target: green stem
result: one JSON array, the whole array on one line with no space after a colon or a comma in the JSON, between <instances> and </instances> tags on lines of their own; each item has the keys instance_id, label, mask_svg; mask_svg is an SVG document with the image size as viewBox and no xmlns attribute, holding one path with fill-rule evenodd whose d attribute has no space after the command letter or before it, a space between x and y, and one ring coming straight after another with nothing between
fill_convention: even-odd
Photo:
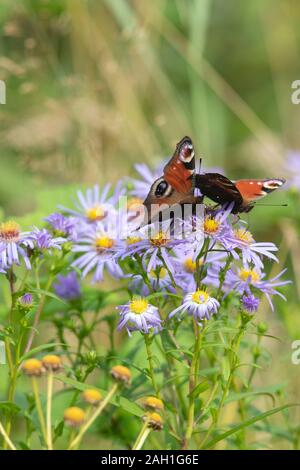
<instances>
[{"instance_id":1,"label":"green stem","mask_svg":"<svg viewBox=\"0 0 300 470\"><path fill-rule=\"evenodd\" d=\"M70 444L68 450L76 449L79 445L83 437L86 432L101 413L116 392L118 388L118 383L115 383L104 399L99 405L96 409L95 411L85 424L84 424L79 433L73 440Z\"/></svg>"},{"instance_id":2,"label":"green stem","mask_svg":"<svg viewBox=\"0 0 300 470\"><path fill-rule=\"evenodd\" d=\"M3 436L4 440L9 448L12 450L16 450L16 448L10 439L3 426L1 422L0 423L0 434Z\"/></svg>"},{"instance_id":3,"label":"green stem","mask_svg":"<svg viewBox=\"0 0 300 470\"><path fill-rule=\"evenodd\" d=\"M52 406L53 384L53 372L49 371L48 375L47 386L47 401L46 418L47 440L47 444L48 450L53 450L52 439L52 427L51 422Z\"/></svg>"},{"instance_id":4,"label":"green stem","mask_svg":"<svg viewBox=\"0 0 300 470\"><path fill-rule=\"evenodd\" d=\"M160 394L158 386L156 381L154 367L153 360L153 356L151 346L151 342L152 342L150 337L149 334L144 334L144 337L147 354L147 358L148 360L150 377L152 382L152 385L157 397L160 398Z\"/></svg>"},{"instance_id":5,"label":"green stem","mask_svg":"<svg viewBox=\"0 0 300 470\"><path fill-rule=\"evenodd\" d=\"M38 325L40 318L45 302L46 298L46 294L43 294L41 298L34 319L30 335L29 336L24 352L24 354L28 353L30 350L36 333L36 329ZM47 292L50 288L53 281L53 276L54 275L50 276L46 285L45 289Z\"/></svg>"},{"instance_id":6,"label":"green stem","mask_svg":"<svg viewBox=\"0 0 300 470\"><path fill-rule=\"evenodd\" d=\"M36 407L39 419L42 434L46 444L47 446L47 438L46 425L39 394L39 388L38 383L36 377L32 377L32 385L36 406Z\"/></svg>"},{"instance_id":7,"label":"green stem","mask_svg":"<svg viewBox=\"0 0 300 470\"><path fill-rule=\"evenodd\" d=\"M148 420L146 419L140 432L136 440L134 446L133 444L132 450L140 450L142 447L151 431L151 428L148 427Z\"/></svg>"},{"instance_id":8,"label":"green stem","mask_svg":"<svg viewBox=\"0 0 300 470\"><path fill-rule=\"evenodd\" d=\"M190 440L192 436L194 427L195 409L195 398L193 394L193 391L197 384L198 376L198 371L200 352L201 351L202 337L203 332L200 333L199 327L197 331L195 342L194 353L193 357L190 371L189 386L189 396L188 417L186 433L182 443L182 449L188 449Z\"/></svg>"}]
</instances>

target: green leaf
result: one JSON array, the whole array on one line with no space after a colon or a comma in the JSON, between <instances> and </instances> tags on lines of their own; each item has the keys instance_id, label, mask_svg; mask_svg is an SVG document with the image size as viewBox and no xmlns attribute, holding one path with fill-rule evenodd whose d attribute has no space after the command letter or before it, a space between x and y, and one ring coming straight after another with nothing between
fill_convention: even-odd
<instances>
[{"instance_id":1,"label":"green leaf","mask_svg":"<svg viewBox=\"0 0 300 470\"><path fill-rule=\"evenodd\" d=\"M4 410L8 411L12 414L17 414L21 410L19 406L18 406L14 403L10 401L1 401L0 404L0 410Z\"/></svg>"},{"instance_id":2,"label":"green leaf","mask_svg":"<svg viewBox=\"0 0 300 470\"><path fill-rule=\"evenodd\" d=\"M189 396L193 398L195 398L202 393L211 388L211 384L209 381L205 380L204 380L195 387L192 391Z\"/></svg>"},{"instance_id":3,"label":"green leaf","mask_svg":"<svg viewBox=\"0 0 300 470\"><path fill-rule=\"evenodd\" d=\"M41 289L38 289L30 286L30 290L31 292L39 295L43 295L49 297L50 297L58 301L59 302L64 304L67 305L67 302L66 302L62 299L53 293L52 292Z\"/></svg>"},{"instance_id":4,"label":"green leaf","mask_svg":"<svg viewBox=\"0 0 300 470\"><path fill-rule=\"evenodd\" d=\"M238 432L243 429L248 427L273 415L279 412L291 407L300 406L299 404L287 404L289 405L284 405L260 414L251 418L236 426L224 433L223 433L212 439L204 446L204 449L208 449L212 447L217 443Z\"/></svg>"},{"instance_id":5,"label":"green leaf","mask_svg":"<svg viewBox=\"0 0 300 470\"><path fill-rule=\"evenodd\" d=\"M133 415L138 417L142 417L144 415L144 411L141 407L134 403L123 397L118 397L114 396L110 401L113 406L119 407ZM77 389L78 390L83 391L91 388L91 386L66 377L60 376L55 376L56 379L68 385ZM104 397L108 392L102 389L93 387L100 392Z\"/></svg>"}]
</instances>

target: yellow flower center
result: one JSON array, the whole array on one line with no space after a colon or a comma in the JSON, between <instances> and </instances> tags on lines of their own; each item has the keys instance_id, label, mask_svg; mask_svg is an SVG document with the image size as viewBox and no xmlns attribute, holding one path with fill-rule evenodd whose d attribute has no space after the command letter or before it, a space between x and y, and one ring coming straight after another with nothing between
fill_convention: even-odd
<instances>
[{"instance_id":1,"label":"yellow flower center","mask_svg":"<svg viewBox=\"0 0 300 470\"><path fill-rule=\"evenodd\" d=\"M140 314L144 313L147 309L148 305L148 303L146 299L140 298L142 299L135 299L130 302L130 310L131 312L136 314Z\"/></svg>"},{"instance_id":2,"label":"yellow flower center","mask_svg":"<svg viewBox=\"0 0 300 470\"><path fill-rule=\"evenodd\" d=\"M93 207L86 210L86 217L91 221L98 221L102 220L105 216L105 212L104 208L100 205L97 205Z\"/></svg>"},{"instance_id":3,"label":"yellow flower center","mask_svg":"<svg viewBox=\"0 0 300 470\"><path fill-rule=\"evenodd\" d=\"M196 261L193 261L192 258L188 258L184 261L183 265L184 264L185 271L189 273L194 273L196 271L197 265L196 266ZM203 263L203 261L201 260L199 260L199 265L200 267Z\"/></svg>"},{"instance_id":4,"label":"yellow flower center","mask_svg":"<svg viewBox=\"0 0 300 470\"><path fill-rule=\"evenodd\" d=\"M242 281L247 281L249 278L250 276L250 282L253 284L257 283L260 279L260 277L258 273L256 271L244 268L239 271L239 276Z\"/></svg>"},{"instance_id":5,"label":"yellow flower center","mask_svg":"<svg viewBox=\"0 0 300 470\"><path fill-rule=\"evenodd\" d=\"M159 247L167 244L167 243L169 239L166 233L160 231L150 239L150 242L155 246Z\"/></svg>"},{"instance_id":6,"label":"yellow flower center","mask_svg":"<svg viewBox=\"0 0 300 470\"><path fill-rule=\"evenodd\" d=\"M16 222L12 221L8 221L0 224L0 239L1 241L12 242L16 242L19 240L20 234L20 227Z\"/></svg>"},{"instance_id":7,"label":"yellow flower center","mask_svg":"<svg viewBox=\"0 0 300 470\"><path fill-rule=\"evenodd\" d=\"M249 244L253 242L254 240L252 235L250 231L247 230L242 228L240 228L235 230L234 229L234 233L236 238Z\"/></svg>"},{"instance_id":8,"label":"yellow flower center","mask_svg":"<svg viewBox=\"0 0 300 470\"><path fill-rule=\"evenodd\" d=\"M100 252L104 251L113 247L115 243L112 239L106 236L101 236L96 239L95 246L96 244L96 249Z\"/></svg>"},{"instance_id":9,"label":"yellow flower center","mask_svg":"<svg viewBox=\"0 0 300 470\"><path fill-rule=\"evenodd\" d=\"M157 279L157 277L160 279L164 279L166 277L167 273L167 272L166 268L162 267L161 267L157 275L157 271L155 270L151 270L150 273L149 273L152 278Z\"/></svg>"},{"instance_id":10,"label":"yellow flower center","mask_svg":"<svg viewBox=\"0 0 300 470\"><path fill-rule=\"evenodd\" d=\"M204 232L209 235L213 234L217 232L220 226L220 222L216 221L216 219L210 216L208 217L206 217L204 221Z\"/></svg>"},{"instance_id":11,"label":"yellow flower center","mask_svg":"<svg viewBox=\"0 0 300 470\"><path fill-rule=\"evenodd\" d=\"M139 242L143 239L142 238L137 236L131 236L133 237L128 237L127 240L127 245L131 245Z\"/></svg>"},{"instance_id":12,"label":"yellow flower center","mask_svg":"<svg viewBox=\"0 0 300 470\"><path fill-rule=\"evenodd\" d=\"M209 296L206 291L200 290L196 290L198 291L194 292L192 298L193 302L200 304L206 303L209 299Z\"/></svg>"}]
</instances>

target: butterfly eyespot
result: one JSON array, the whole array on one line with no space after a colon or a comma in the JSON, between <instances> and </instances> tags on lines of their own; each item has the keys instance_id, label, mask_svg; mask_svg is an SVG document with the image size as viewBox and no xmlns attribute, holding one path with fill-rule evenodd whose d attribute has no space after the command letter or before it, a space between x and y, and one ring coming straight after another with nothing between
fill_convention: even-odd
<instances>
[{"instance_id":1,"label":"butterfly eyespot","mask_svg":"<svg viewBox=\"0 0 300 470\"><path fill-rule=\"evenodd\" d=\"M169 184L164 180L160 181L162 182L159 182L155 190L155 196L159 197L165 195L165 194L169 188Z\"/></svg>"}]
</instances>

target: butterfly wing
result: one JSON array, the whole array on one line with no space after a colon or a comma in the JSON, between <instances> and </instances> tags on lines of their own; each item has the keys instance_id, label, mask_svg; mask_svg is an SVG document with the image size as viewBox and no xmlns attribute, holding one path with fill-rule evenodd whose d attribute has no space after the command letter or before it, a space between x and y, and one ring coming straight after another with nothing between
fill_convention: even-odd
<instances>
[{"instance_id":1,"label":"butterfly wing","mask_svg":"<svg viewBox=\"0 0 300 470\"><path fill-rule=\"evenodd\" d=\"M144 202L144 206L146 207L148 216L148 222L161 213L160 206L169 207L179 204L195 203L194 191L195 183L195 154L192 140L186 136L178 143L172 157L165 167L163 176L155 181L152 185L148 194Z\"/></svg>"},{"instance_id":2,"label":"butterfly wing","mask_svg":"<svg viewBox=\"0 0 300 470\"><path fill-rule=\"evenodd\" d=\"M254 179L243 179L235 182L235 185L241 194L243 199L243 206L246 206L265 196L270 193L279 188L285 183L285 179L266 179L262 180Z\"/></svg>"},{"instance_id":3,"label":"butterfly wing","mask_svg":"<svg viewBox=\"0 0 300 470\"><path fill-rule=\"evenodd\" d=\"M176 192L180 193L193 194L195 185L194 176L195 178L195 153L192 141L189 137L185 136L177 145L174 153L171 159L164 168L164 178Z\"/></svg>"},{"instance_id":4,"label":"butterfly wing","mask_svg":"<svg viewBox=\"0 0 300 470\"><path fill-rule=\"evenodd\" d=\"M202 195L207 197L217 203L222 205L234 202L234 210L237 210L239 206L243 203L243 199L241 194L235 183L230 180L226 177L220 174L216 173L207 173L205 174L196 174L195 179L195 186L201 191Z\"/></svg>"}]
</instances>

